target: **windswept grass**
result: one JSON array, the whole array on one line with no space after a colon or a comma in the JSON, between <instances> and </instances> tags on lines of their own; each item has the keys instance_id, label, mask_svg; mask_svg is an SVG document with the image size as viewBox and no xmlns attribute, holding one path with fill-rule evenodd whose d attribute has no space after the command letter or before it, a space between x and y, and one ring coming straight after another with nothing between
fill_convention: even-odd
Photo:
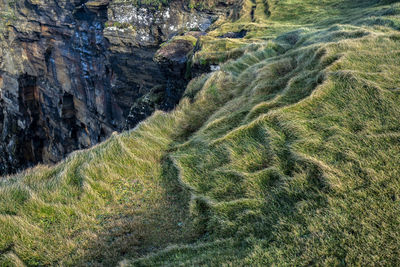
<instances>
[{"instance_id":1,"label":"windswept grass","mask_svg":"<svg viewBox=\"0 0 400 267\"><path fill-rule=\"evenodd\" d=\"M386 3L375 1L304 1L287 0L245 2L242 16L237 22L222 22L210 36L246 27L249 31L245 39L220 41L241 44L228 46L217 54L210 54L213 48L201 50L197 56L206 60L223 55L221 70L195 79L188 86L185 97L172 113L157 112L134 130L112 137L106 142L90 150L77 152L55 167L40 166L21 174L0 180L0 264L5 265L93 265L174 266L228 265L237 266L297 265L398 265L400 242L400 167L400 67L399 3ZM215 47L221 45L215 36Z\"/></svg>"}]
</instances>

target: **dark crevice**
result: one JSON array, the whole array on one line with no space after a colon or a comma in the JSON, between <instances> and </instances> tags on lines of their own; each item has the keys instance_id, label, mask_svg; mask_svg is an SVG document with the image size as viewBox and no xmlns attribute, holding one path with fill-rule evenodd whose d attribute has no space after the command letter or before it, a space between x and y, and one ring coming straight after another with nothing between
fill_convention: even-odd
<instances>
[{"instance_id":1,"label":"dark crevice","mask_svg":"<svg viewBox=\"0 0 400 267\"><path fill-rule=\"evenodd\" d=\"M8 253L13 252L14 244L9 244L9 245L4 248L5 249L0 249L0 258L1 260L1 256L2 256Z\"/></svg>"},{"instance_id":2,"label":"dark crevice","mask_svg":"<svg viewBox=\"0 0 400 267\"><path fill-rule=\"evenodd\" d=\"M268 0L264 0L266 1L264 2L265 8L264 12L268 18L269 17L271 16L270 6L268 2Z\"/></svg>"},{"instance_id":3,"label":"dark crevice","mask_svg":"<svg viewBox=\"0 0 400 267\"><path fill-rule=\"evenodd\" d=\"M39 94L36 77L24 75L18 79L19 87L19 93L20 111L25 119L23 122L25 126L25 134L23 134L23 138L17 146L17 152L16 154L19 158L21 165L27 164L28 166L42 161L42 151L45 140L46 132L43 126L43 118L40 111Z\"/></svg>"},{"instance_id":4,"label":"dark crevice","mask_svg":"<svg viewBox=\"0 0 400 267\"><path fill-rule=\"evenodd\" d=\"M229 32L223 35L217 37L220 38L231 38L235 39L244 38L246 35L248 31L246 30L242 30L238 32Z\"/></svg>"},{"instance_id":5,"label":"dark crevice","mask_svg":"<svg viewBox=\"0 0 400 267\"><path fill-rule=\"evenodd\" d=\"M252 6L250 14L251 20L253 22L255 22L255 11L257 6L256 5L256 0L252 0Z\"/></svg>"}]
</instances>

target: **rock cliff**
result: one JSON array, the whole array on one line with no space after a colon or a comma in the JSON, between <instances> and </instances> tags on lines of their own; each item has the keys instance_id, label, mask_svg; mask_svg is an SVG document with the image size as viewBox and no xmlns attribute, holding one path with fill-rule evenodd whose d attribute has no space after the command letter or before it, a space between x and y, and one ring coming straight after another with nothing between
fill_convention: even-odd
<instances>
[{"instance_id":1,"label":"rock cliff","mask_svg":"<svg viewBox=\"0 0 400 267\"><path fill-rule=\"evenodd\" d=\"M159 52L156 60L152 60L161 44L176 36L192 30L202 35L219 15L235 17L234 2L216 1L213 8L194 9L184 0L171 1L168 5L140 5L136 2L67 0L36 0L16 1L0 0L0 174L11 173L41 162L48 163L57 162L74 150L87 148L107 138L113 132L133 127L156 109L169 110L178 102L188 80L186 65L188 56L195 46L196 38L188 43L183 41L174 46L168 46L173 52ZM179 59L174 56L169 61L169 55L179 55Z\"/></svg>"}]
</instances>

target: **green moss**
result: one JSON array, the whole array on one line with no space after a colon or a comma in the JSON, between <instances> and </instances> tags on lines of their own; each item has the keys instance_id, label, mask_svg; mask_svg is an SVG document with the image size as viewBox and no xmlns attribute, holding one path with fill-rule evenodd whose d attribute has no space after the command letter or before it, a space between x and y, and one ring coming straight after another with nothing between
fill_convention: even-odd
<instances>
[{"instance_id":1,"label":"green moss","mask_svg":"<svg viewBox=\"0 0 400 267\"><path fill-rule=\"evenodd\" d=\"M107 27L115 27L121 29L133 27L128 23L122 23L115 21L107 21L105 25Z\"/></svg>"}]
</instances>

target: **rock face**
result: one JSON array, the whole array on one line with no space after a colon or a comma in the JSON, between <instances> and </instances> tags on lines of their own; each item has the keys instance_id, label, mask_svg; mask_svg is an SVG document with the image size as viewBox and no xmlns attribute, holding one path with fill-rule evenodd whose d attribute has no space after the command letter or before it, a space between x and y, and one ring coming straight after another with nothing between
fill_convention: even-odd
<instances>
[{"instance_id":1,"label":"rock face","mask_svg":"<svg viewBox=\"0 0 400 267\"><path fill-rule=\"evenodd\" d=\"M189 10L183 0L172 1L170 5L160 9L144 6L140 7L127 3L115 3L108 0L95 1L75 0L34 0L16 1L0 0L0 174L11 173L41 162L48 163L57 162L74 150L87 148L105 139L113 132L133 127L157 108L167 110L172 108L178 101L186 85L185 72L185 58L192 47L182 42L176 49L177 57L172 56L172 61L154 61L153 58L161 43L166 41L176 34L190 30L206 31L218 14Z\"/></svg>"},{"instance_id":2,"label":"rock face","mask_svg":"<svg viewBox=\"0 0 400 267\"><path fill-rule=\"evenodd\" d=\"M107 56L107 42L103 37L104 24L107 20L107 2L90 9L79 1L55 1L14 1L10 8L14 15L14 19L10 20L7 25L3 25L0 47L0 76L2 81L0 85L1 99L0 105L1 111L0 173L8 173L41 162L51 163L56 162L74 150L88 147L104 139L114 130L117 123L114 119L116 111L110 89L110 81L111 71Z\"/></svg>"},{"instance_id":3,"label":"rock face","mask_svg":"<svg viewBox=\"0 0 400 267\"><path fill-rule=\"evenodd\" d=\"M219 15L208 12L201 12L190 10L186 1L182 0L170 1L169 6L160 8L145 6L139 7L129 2L111 2L108 9L108 20L104 34L105 38L109 41L110 61L113 69L112 84L112 91L121 108L119 115L121 119L126 118L125 129L131 128L148 116L156 109L170 110L178 102L186 86L189 77L185 77L186 62L180 62L172 71L153 59L161 44L167 41L174 36L190 29L206 30Z\"/></svg>"}]
</instances>

